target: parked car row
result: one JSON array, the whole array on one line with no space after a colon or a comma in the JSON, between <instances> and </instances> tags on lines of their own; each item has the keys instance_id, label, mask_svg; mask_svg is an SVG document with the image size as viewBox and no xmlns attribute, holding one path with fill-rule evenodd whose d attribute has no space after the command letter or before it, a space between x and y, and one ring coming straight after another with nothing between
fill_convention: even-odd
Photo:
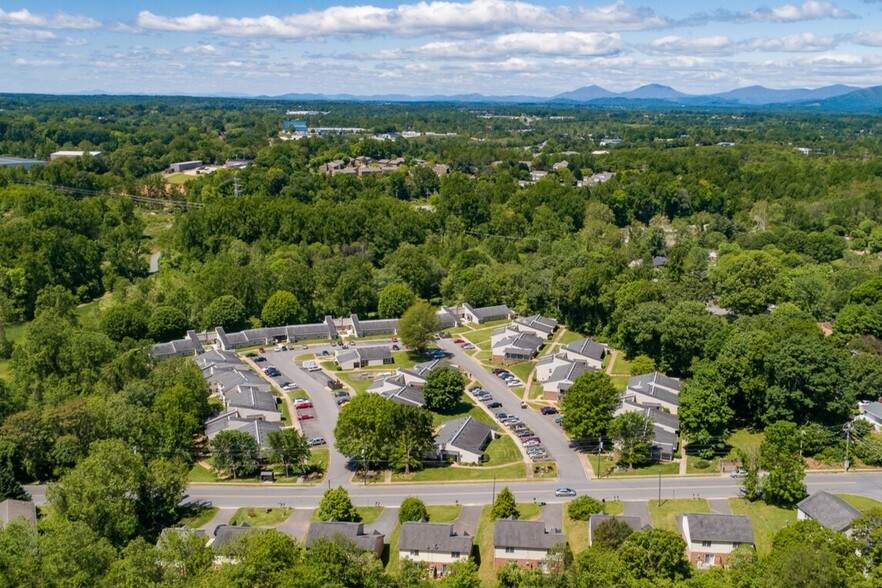
<instances>
[{"instance_id":1,"label":"parked car row","mask_svg":"<svg viewBox=\"0 0 882 588\"><path fill-rule=\"evenodd\" d=\"M267 367L263 369L263 373L271 377L280 377L281 373L278 369L273 366L267 366Z\"/></svg>"},{"instance_id":2,"label":"parked car row","mask_svg":"<svg viewBox=\"0 0 882 588\"><path fill-rule=\"evenodd\" d=\"M494 368L492 371L493 374L505 381L508 387L520 387L524 385L515 375L508 371L500 368Z\"/></svg>"},{"instance_id":3,"label":"parked car row","mask_svg":"<svg viewBox=\"0 0 882 588\"><path fill-rule=\"evenodd\" d=\"M488 408L493 408L502 407L501 403L494 401L492 395L488 392L479 386L474 386L469 389L469 392L478 400L487 403Z\"/></svg>"},{"instance_id":4,"label":"parked car row","mask_svg":"<svg viewBox=\"0 0 882 588\"><path fill-rule=\"evenodd\" d=\"M510 428L526 449L527 455L533 459L544 459L548 457L547 450L541 444L541 439L524 423L517 416L504 412L498 412L494 415L500 423Z\"/></svg>"}]
</instances>

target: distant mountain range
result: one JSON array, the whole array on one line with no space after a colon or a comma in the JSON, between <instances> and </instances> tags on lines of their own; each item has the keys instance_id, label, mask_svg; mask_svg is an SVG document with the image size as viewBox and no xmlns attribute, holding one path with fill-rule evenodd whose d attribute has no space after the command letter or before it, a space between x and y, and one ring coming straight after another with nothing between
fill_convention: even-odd
<instances>
[{"instance_id":1,"label":"distant mountain range","mask_svg":"<svg viewBox=\"0 0 882 588\"><path fill-rule=\"evenodd\" d=\"M174 96L206 97L261 100L280 100L300 102L340 101L357 102L493 104L559 104L584 105L589 107L640 110L700 109L715 110L800 111L840 113L882 114L882 86L861 88L839 84L812 89L772 89L756 85L720 93L692 95L680 92L668 86L657 84L648 84L626 92L613 92L596 85L590 85L549 97L522 95L494 95L470 94L415 96L403 94L365 95L341 94L294 93L272 96L264 95L258 96L238 94L174 94ZM97 90L90 92L78 92L76 96L100 95L107 96L124 96L132 94L112 94Z\"/></svg>"},{"instance_id":2,"label":"distant mountain range","mask_svg":"<svg viewBox=\"0 0 882 588\"><path fill-rule=\"evenodd\" d=\"M288 94L277 96L260 96L256 98L301 101L343 101L459 103L488 104L496 103L515 104L584 104L589 106L643 109L668 109L672 107L690 107L720 109L799 110L845 113L882 113L882 86L864 89L840 84L812 89L772 89L757 85L714 94L690 95L661 84L648 84L626 92L612 92L595 84L548 97L520 95L506 95L492 96L476 94L413 96L402 94L363 96L348 94L325 95L321 94Z\"/></svg>"}]
</instances>

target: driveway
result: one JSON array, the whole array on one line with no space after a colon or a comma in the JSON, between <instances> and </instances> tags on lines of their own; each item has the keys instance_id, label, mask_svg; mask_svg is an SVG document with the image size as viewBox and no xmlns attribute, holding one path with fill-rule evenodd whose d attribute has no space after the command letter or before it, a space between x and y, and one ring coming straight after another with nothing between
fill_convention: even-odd
<instances>
[{"instance_id":1,"label":"driveway","mask_svg":"<svg viewBox=\"0 0 882 588\"><path fill-rule=\"evenodd\" d=\"M459 516L454 522L454 528L457 533L461 534L466 532L473 537L476 535L477 528L483 507L482 505L465 505Z\"/></svg>"},{"instance_id":2,"label":"driveway","mask_svg":"<svg viewBox=\"0 0 882 588\"><path fill-rule=\"evenodd\" d=\"M297 507L289 518L274 528L298 540L302 541L306 536L310 523L312 515L315 509Z\"/></svg>"},{"instance_id":3,"label":"driveway","mask_svg":"<svg viewBox=\"0 0 882 588\"><path fill-rule=\"evenodd\" d=\"M643 526L652 524L652 520L649 511L647 501L624 501L624 516L630 516L639 517Z\"/></svg>"},{"instance_id":4,"label":"driveway","mask_svg":"<svg viewBox=\"0 0 882 588\"><path fill-rule=\"evenodd\" d=\"M564 503L547 503L542 509L539 519L545 522L547 528L551 529L552 528L563 529L563 515Z\"/></svg>"},{"instance_id":5,"label":"driveway","mask_svg":"<svg viewBox=\"0 0 882 588\"><path fill-rule=\"evenodd\" d=\"M516 415L538 436L552 458L557 462L559 471L565 473L567 482L571 485L580 485L587 482L587 476L581 460L574 450L569 448L569 441L559 425L553 422L557 415L546 416L530 408L524 409L520 408L521 399L513 395L501 379L486 370L486 368L450 340L444 339L438 342L442 349L452 355L456 364L466 371L503 406L495 411L502 411ZM501 429L507 428L500 424Z\"/></svg>"},{"instance_id":6,"label":"driveway","mask_svg":"<svg viewBox=\"0 0 882 588\"><path fill-rule=\"evenodd\" d=\"M386 508L375 522L370 525L366 525L371 531L375 530L385 535L387 541L398 523L399 508Z\"/></svg>"}]
</instances>

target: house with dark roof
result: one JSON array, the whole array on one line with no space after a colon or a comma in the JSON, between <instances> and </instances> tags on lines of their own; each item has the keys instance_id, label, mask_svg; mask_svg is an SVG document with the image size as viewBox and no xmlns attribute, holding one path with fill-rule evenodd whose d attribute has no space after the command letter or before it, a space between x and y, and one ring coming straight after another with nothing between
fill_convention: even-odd
<instances>
[{"instance_id":1,"label":"house with dark roof","mask_svg":"<svg viewBox=\"0 0 882 588\"><path fill-rule=\"evenodd\" d=\"M236 389L241 386L250 386L268 392L271 388L269 384L254 372L248 369L244 366L238 369L216 371L212 368L209 368L203 372L203 376L208 383L211 390L216 393L225 393Z\"/></svg>"},{"instance_id":2,"label":"house with dark roof","mask_svg":"<svg viewBox=\"0 0 882 588\"><path fill-rule=\"evenodd\" d=\"M282 423L275 421L268 421L259 416L247 418L242 416L237 408L209 419L205 423L205 434L211 441L219 432L227 430L233 430L245 432L255 440L262 451L268 449L268 437L270 433L282 430Z\"/></svg>"},{"instance_id":3,"label":"house with dark roof","mask_svg":"<svg viewBox=\"0 0 882 588\"><path fill-rule=\"evenodd\" d=\"M543 394L543 398L548 400L561 401L579 376L592 369L584 363L580 362L568 362L568 364L556 368L546 380L542 382Z\"/></svg>"},{"instance_id":4,"label":"house with dark roof","mask_svg":"<svg viewBox=\"0 0 882 588\"><path fill-rule=\"evenodd\" d=\"M353 314L350 317L350 333L357 337L363 337L381 335L393 335L397 334L398 318L388 319L367 320L361 321L357 315Z\"/></svg>"},{"instance_id":5,"label":"house with dark roof","mask_svg":"<svg viewBox=\"0 0 882 588\"><path fill-rule=\"evenodd\" d=\"M465 532L458 534L451 523L432 523L422 520L418 522L406 522L401 525L399 541L399 559L407 558L424 564L428 567L431 578L445 576L449 564L459 561L465 561L470 557L473 547L473 537Z\"/></svg>"},{"instance_id":6,"label":"house with dark roof","mask_svg":"<svg viewBox=\"0 0 882 588\"><path fill-rule=\"evenodd\" d=\"M608 346L597 342L590 338L586 338L564 345L561 349L561 353L565 355L570 361L583 362L595 370L599 370L603 367L602 363L609 351Z\"/></svg>"},{"instance_id":7,"label":"house with dark roof","mask_svg":"<svg viewBox=\"0 0 882 588\"><path fill-rule=\"evenodd\" d=\"M460 320L455 310L447 306L442 305L436 314L439 322L439 328L442 330L454 327L459 326Z\"/></svg>"},{"instance_id":8,"label":"house with dark roof","mask_svg":"<svg viewBox=\"0 0 882 588\"><path fill-rule=\"evenodd\" d=\"M485 449L496 435L496 428L474 419L470 416L460 418L445 422L441 427L435 439L433 454L436 459L443 460L451 459L458 463L477 463L481 461Z\"/></svg>"},{"instance_id":9,"label":"house with dark roof","mask_svg":"<svg viewBox=\"0 0 882 588\"><path fill-rule=\"evenodd\" d=\"M593 545L595 532L598 526L603 523L610 520L615 520L623 522L629 525L636 533L648 529L653 528L651 524L644 524L641 518L637 516L618 516L602 514L592 514L587 522L588 528L588 536L589 546Z\"/></svg>"},{"instance_id":10,"label":"house with dark roof","mask_svg":"<svg viewBox=\"0 0 882 588\"><path fill-rule=\"evenodd\" d=\"M195 357L194 361L199 368L204 371L211 369L214 371L226 371L234 369L240 369L247 370L247 366L240 358L236 352L230 351L224 351L212 348L207 351Z\"/></svg>"},{"instance_id":11,"label":"house with dark roof","mask_svg":"<svg viewBox=\"0 0 882 588\"><path fill-rule=\"evenodd\" d=\"M551 337L558 327L558 323L555 319L542 316L537 314L532 316L515 319L512 324L521 332L530 333L539 338L547 339Z\"/></svg>"},{"instance_id":12,"label":"house with dark roof","mask_svg":"<svg viewBox=\"0 0 882 588\"><path fill-rule=\"evenodd\" d=\"M717 566L725 567L732 551L739 546L744 545L754 546L754 534L751 521L748 516L715 514L684 513L680 520L681 533L687 545L687 554L690 561L699 568L705 568Z\"/></svg>"},{"instance_id":13,"label":"house with dark roof","mask_svg":"<svg viewBox=\"0 0 882 588\"><path fill-rule=\"evenodd\" d=\"M332 541L343 540L351 541L364 551L373 553L377 558L381 558L384 548L385 536L377 531L366 532L363 523L338 521L334 519L327 521L315 521L310 524L304 543L306 549L311 548L316 541L323 539Z\"/></svg>"},{"instance_id":14,"label":"house with dark roof","mask_svg":"<svg viewBox=\"0 0 882 588\"><path fill-rule=\"evenodd\" d=\"M190 330L183 339L179 339L164 343L158 343L151 346L150 355L155 359L164 359L174 357L179 357L194 356L203 352L204 348L195 331Z\"/></svg>"},{"instance_id":15,"label":"house with dark roof","mask_svg":"<svg viewBox=\"0 0 882 588\"><path fill-rule=\"evenodd\" d=\"M505 305L501 305L476 308L467 303L463 303L460 308L461 319L463 323L474 323L479 324L498 320L511 319L515 314L510 308Z\"/></svg>"},{"instance_id":16,"label":"house with dark roof","mask_svg":"<svg viewBox=\"0 0 882 588\"><path fill-rule=\"evenodd\" d=\"M797 504L797 520L815 520L824 527L833 531L845 533L850 536L852 523L854 519L861 515L860 511L840 498L824 491L818 491Z\"/></svg>"},{"instance_id":17,"label":"house with dark roof","mask_svg":"<svg viewBox=\"0 0 882 588\"><path fill-rule=\"evenodd\" d=\"M626 412L638 412L652 419L653 423L653 433L652 458L667 461L672 460L679 444L679 417L656 407L638 404L631 398L624 398L615 413L616 416Z\"/></svg>"},{"instance_id":18,"label":"house with dark roof","mask_svg":"<svg viewBox=\"0 0 882 588\"><path fill-rule=\"evenodd\" d=\"M233 546L245 534L259 530L252 527L246 523L242 523L239 525L232 525L222 524L217 526L213 533L213 537L209 539L208 544L213 550L219 550Z\"/></svg>"},{"instance_id":19,"label":"house with dark roof","mask_svg":"<svg viewBox=\"0 0 882 588\"><path fill-rule=\"evenodd\" d=\"M628 399L636 404L661 408L666 410L673 414L677 414L679 404L680 380L666 376L658 372L644 374L630 378L622 399Z\"/></svg>"},{"instance_id":20,"label":"house with dark roof","mask_svg":"<svg viewBox=\"0 0 882 588\"><path fill-rule=\"evenodd\" d=\"M4 526L16 520L30 525L36 527L37 521L35 505L33 501L24 501L13 499L5 499L0 504L0 526Z\"/></svg>"},{"instance_id":21,"label":"house with dark roof","mask_svg":"<svg viewBox=\"0 0 882 588\"><path fill-rule=\"evenodd\" d=\"M882 402L876 401L862 401L858 403L859 416L857 418L864 420L872 424L876 431L882 431Z\"/></svg>"},{"instance_id":22,"label":"house with dark roof","mask_svg":"<svg viewBox=\"0 0 882 588\"><path fill-rule=\"evenodd\" d=\"M532 360L537 356L539 351L544 345L546 340L529 333L520 332L514 325L508 325L493 332L491 336L491 345L492 361L506 364Z\"/></svg>"},{"instance_id":23,"label":"house with dark roof","mask_svg":"<svg viewBox=\"0 0 882 588\"><path fill-rule=\"evenodd\" d=\"M393 364L394 360L390 347L386 345L380 346L361 347L345 349L339 349L335 351L335 362L343 369L355 369Z\"/></svg>"},{"instance_id":24,"label":"house with dark roof","mask_svg":"<svg viewBox=\"0 0 882 588\"><path fill-rule=\"evenodd\" d=\"M559 529L547 529L545 521L522 521L512 517L508 519L496 520L494 526L494 567L498 568L514 562L523 567L537 567L544 570L549 551L557 545L566 543L566 535Z\"/></svg>"},{"instance_id":25,"label":"house with dark roof","mask_svg":"<svg viewBox=\"0 0 882 588\"><path fill-rule=\"evenodd\" d=\"M409 384L405 384L393 392L382 395L386 398L397 403L415 407L423 407L425 404L425 394L422 386L417 386Z\"/></svg>"},{"instance_id":26,"label":"house with dark roof","mask_svg":"<svg viewBox=\"0 0 882 588\"><path fill-rule=\"evenodd\" d=\"M278 406L279 397L269 392L253 386L239 385L233 390L222 392L220 396L227 410L233 409L237 410L240 416L245 418L252 417L262 417L265 421L280 422L282 414Z\"/></svg>"}]
</instances>

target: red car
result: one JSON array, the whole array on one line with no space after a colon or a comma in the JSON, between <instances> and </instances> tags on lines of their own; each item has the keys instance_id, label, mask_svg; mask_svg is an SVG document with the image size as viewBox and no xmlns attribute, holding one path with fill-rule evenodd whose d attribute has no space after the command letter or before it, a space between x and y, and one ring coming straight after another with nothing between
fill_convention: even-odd
<instances>
[{"instance_id":1,"label":"red car","mask_svg":"<svg viewBox=\"0 0 882 588\"><path fill-rule=\"evenodd\" d=\"M294 405L296 409L301 409L312 408L313 406L314 405L310 402L299 402Z\"/></svg>"},{"instance_id":2,"label":"red car","mask_svg":"<svg viewBox=\"0 0 882 588\"><path fill-rule=\"evenodd\" d=\"M299 414L296 418L300 421L314 419L315 415L307 413L305 414Z\"/></svg>"},{"instance_id":3,"label":"red car","mask_svg":"<svg viewBox=\"0 0 882 588\"><path fill-rule=\"evenodd\" d=\"M531 441L535 441L538 443L536 444L541 443L541 439L539 437L533 436L528 436L530 437L525 437L520 439L521 443L525 444Z\"/></svg>"},{"instance_id":4,"label":"red car","mask_svg":"<svg viewBox=\"0 0 882 588\"><path fill-rule=\"evenodd\" d=\"M453 343L458 344L460 344L465 342L463 339L459 338L453 340Z\"/></svg>"}]
</instances>

